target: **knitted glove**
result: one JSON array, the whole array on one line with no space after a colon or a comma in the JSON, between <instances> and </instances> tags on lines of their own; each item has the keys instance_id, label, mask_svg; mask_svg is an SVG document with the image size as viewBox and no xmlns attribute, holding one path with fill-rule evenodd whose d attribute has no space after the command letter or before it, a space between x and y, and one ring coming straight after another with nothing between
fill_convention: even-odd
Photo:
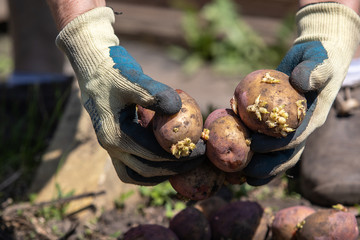
<instances>
[{"instance_id":1,"label":"knitted glove","mask_svg":"<svg viewBox=\"0 0 360 240\"><path fill-rule=\"evenodd\" d=\"M157 142L151 131L147 131L137 123L136 104L164 114L175 114L181 109L181 100L179 96L174 90L144 74L140 66L119 43L119 39L115 36L112 24L115 20L113 11L106 7L100 7L89 11L72 20L59 34L56 40L57 46L63 50L71 63L77 77L81 93L81 100L90 117L100 145L108 152L119 177L123 182L145 185L153 185L165 180L170 176L193 168L203 160L198 157L204 154L206 148L200 140L196 148L189 157L178 159L163 150Z\"/></svg>"},{"instance_id":2,"label":"knitted glove","mask_svg":"<svg viewBox=\"0 0 360 240\"><path fill-rule=\"evenodd\" d=\"M250 184L259 185L266 183L274 176L285 171L295 165L299 159L304 148L306 139L313 131L324 123L344 79L353 56L359 44L360 32L360 20L358 15L351 9L341 4L327 2L308 5L300 9L296 16L298 31L298 36L293 46L276 69L289 75L291 84L299 91L306 95L308 106L306 116L299 128L285 138L277 139L260 134L254 134L251 148L257 153L245 170Z\"/></svg>"}]
</instances>

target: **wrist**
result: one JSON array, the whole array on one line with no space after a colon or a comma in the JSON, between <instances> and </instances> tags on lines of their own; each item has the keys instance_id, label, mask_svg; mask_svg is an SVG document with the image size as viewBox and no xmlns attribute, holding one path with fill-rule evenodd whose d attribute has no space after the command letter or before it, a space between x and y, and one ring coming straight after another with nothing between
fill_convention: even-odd
<instances>
[{"instance_id":1,"label":"wrist","mask_svg":"<svg viewBox=\"0 0 360 240\"><path fill-rule=\"evenodd\" d=\"M358 0L299 0L299 7L302 8L308 5L313 4L325 2L334 2L342 4L352 9L358 14L359 14L360 10L360 1Z\"/></svg>"},{"instance_id":2,"label":"wrist","mask_svg":"<svg viewBox=\"0 0 360 240\"><path fill-rule=\"evenodd\" d=\"M70 61L76 73L85 78L89 78L94 73L101 62L109 56L109 47L118 45L119 41L114 32L112 25L115 20L113 10L107 7L100 7L91 10L77 17L70 22L61 30L56 39L56 44L66 55Z\"/></svg>"},{"instance_id":3,"label":"wrist","mask_svg":"<svg viewBox=\"0 0 360 240\"><path fill-rule=\"evenodd\" d=\"M296 19L299 37L294 42L298 43L310 41L332 42L336 41L345 47L353 49L354 48L356 49L359 43L360 31L360 17L353 10L341 4L331 3L319 4L309 5L299 10L296 15Z\"/></svg>"},{"instance_id":4,"label":"wrist","mask_svg":"<svg viewBox=\"0 0 360 240\"><path fill-rule=\"evenodd\" d=\"M102 7L106 6L105 0L95 0L85 1L65 0L47 0L57 26L58 30L62 30L67 24L77 17L95 8Z\"/></svg>"}]
</instances>

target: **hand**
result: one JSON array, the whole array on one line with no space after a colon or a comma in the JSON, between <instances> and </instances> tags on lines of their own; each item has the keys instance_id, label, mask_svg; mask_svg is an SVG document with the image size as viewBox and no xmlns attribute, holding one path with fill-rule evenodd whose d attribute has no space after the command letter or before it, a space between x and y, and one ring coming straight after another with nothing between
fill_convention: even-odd
<instances>
[{"instance_id":1,"label":"hand","mask_svg":"<svg viewBox=\"0 0 360 240\"><path fill-rule=\"evenodd\" d=\"M108 152L119 177L123 182L145 185L153 185L165 180L170 176L193 168L201 163L205 150L205 146L201 139L196 148L189 157L178 159L163 150L157 142L152 132L143 128L137 123L136 104L164 114L175 114L181 109L181 100L179 96L174 90L144 74L140 66L119 43L118 39L113 32L114 13L110 8L100 7L87 12L79 16L66 25L57 38L56 43L66 54L70 61L78 79L82 103L90 116L100 145Z\"/></svg>"},{"instance_id":2,"label":"hand","mask_svg":"<svg viewBox=\"0 0 360 240\"><path fill-rule=\"evenodd\" d=\"M299 36L295 41L296 42L276 69L289 75L291 84L299 91L306 95L308 106L306 116L299 128L285 138L277 139L260 134L254 134L251 147L256 154L244 171L248 178L249 184L260 185L268 182L275 176L294 166L299 159L304 148L306 139L313 131L324 123L336 96L346 75L350 63L359 43L360 33L360 20L358 15L351 9L341 4L335 3L319 3L304 7L297 14L297 20Z\"/></svg>"}]
</instances>

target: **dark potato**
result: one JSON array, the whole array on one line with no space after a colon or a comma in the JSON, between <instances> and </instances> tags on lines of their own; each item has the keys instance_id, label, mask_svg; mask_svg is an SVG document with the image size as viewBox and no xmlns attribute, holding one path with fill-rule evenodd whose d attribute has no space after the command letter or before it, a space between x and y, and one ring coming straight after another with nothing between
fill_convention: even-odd
<instances>
[{"instance_id":1,"label":"dark potato","mask_svg":"<svg viewBox=\"0 0 360 240\"><path fill-rule=\"evenodd\" d=\"M250 134L248 130L237 115L230 109L218 109L209 114L203 127L209 130L209 137L206 143L206 155L215 166L226 172L237 172L245 168L252 156L252 152L250 150Z\"/></svg>"},{"instance_id":2,"label":"dark potato","mask_svg":"<svg viewBox=\"0 0 360 240\"><path fill-rule=\"evenodd\" d=\"M153 239L162 240L179 240L179 239L173 231L163 226L154 224L145 224L134 227L128 230L124 235L124 236L123 240L155 240Z\"/></svg>"},{"instance_id":3,"label":"dark potato","mask_svg":"<svg viewBox=\"0 0 360 240\"><path fill-rule=\"evenodd\" d=\"M210 222L212 233L212 239L215 240L227 239L238 240L252 240L256 231L259 226L263 213L263 209L257 202L245 201L236 201L229 204L217 211L213 216Z\"/></svg>"},{"instance_id":4,"label":"dark potato","mask_svg":"<svg viewBox=\"0 0 360 240\"><path fill-rule=\"evenodd\" d=\"M295 130L301 123L305 116L307 107L305 97L291 86L288 76L280 71L265 69L255 71L247 75L238 85L235 90L231 103L232 109L236 112L247 127L256 132L275 137L284 137Z\"/></svg>"},{"instance_id":5,"label":"dark potato","mask_svg":"<svg viewBox=\"0 0 360 240\"><path fill-rule=\"evenodd\" d=\"M193 207L187 207L174 216L170 221L169 228L178 236L179 240L211 240L211 232L209 223L205 216L197 209Z\"/></svg>"},{"instance_id":6,"label":"dark potato","mask_svg":"<svg viewBox=\"0 0 360 240\"><path fill-rule=\"evenodd\" d=\"M196 168L188 172L172 176L168 179L172 186L179 194L188 199L195 200L202 200L208 198L214 194L220 189L223 184L225 177L224 173L217 168L212 165L210 161L206 159L203 163Z\"/></svg>"},{"instance_id":7,"label":"dark potato","mask_svg":"<svg viewBox=\"0 0 360 240\"><path fill-rule=\"evenodd\" d=\"M349 212L344 211L335 209L326 209L322 210L319 210L304 219L304 223L299 228L296 234L296 240L305 240L330 239L338 240L354 240L358 239L359 233L356 219L354 214Z\"/></svg>"},{"instance_id":8,"label":"dark potato","mask_svg":"<svg viewBox=\"0 0 360 240\"><path fill-rule=\"evenodd\" d=\"M285 208L279 211L275 214L273 222L271 226L271 230L273 235L273 240L292 240L297 230L297 228L306 217L315 212L316 211L312 208L304 206L294 206L292 207Z\"/></svg>"},{"instance_id":9,"label":"dark potato","mask_svg":"<svg viewBox=\"0 0 360 240\"><path fill-rule=\"evenodd\" d=\"M226 205L227 205L227 201L226 201L222 198L217 196L213 196L211 197L197 202L194 207L203 213L204 216L210 221L210 220L215 212Z\"/></svg>"},{"instance_id":10,"label":"dark potato","mask_svg":"<svg viewBox=\"0 0 360 240\"><path fill-rule=\"evenodd\" d=\"M178 158L182 156L188 156L195 147L201 136L203 128L203 118L199 107L194 99L182 90L176 90L178 93L182 101L182 107L179 112L173 115L166 115L155 113L153 120L153 129L155 137L161 146L167 151L171 153Z\"/></svg>"}]
</instances>

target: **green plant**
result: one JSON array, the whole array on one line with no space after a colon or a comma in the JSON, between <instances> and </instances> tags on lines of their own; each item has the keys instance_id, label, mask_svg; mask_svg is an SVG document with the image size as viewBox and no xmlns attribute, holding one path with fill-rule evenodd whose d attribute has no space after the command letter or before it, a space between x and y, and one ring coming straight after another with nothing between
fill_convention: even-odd
<instances>
[{"instance_id":1,"label":"green plant","mask_svg":"<svg viewBox=\"0 0 360 240\"><path fill-rule=\"evenodd\" d=\"M254 188L246 183L239 185L228 185L229 188L232 192L234 196L234 198L239 199L242 197L247 197L249 194Z\"/></svg>"},{"instance_id":2,"label":"green plant","mask_svg":"<svg viewBox=\"0 0 360 240\"><path fill-rule=\"evenodd\" d=\"M8 192L4 192L0 196L2 198L12 197L16 200L23 200L26 196L18 194L25 191L19 190L29 186L36 170L41 161L41 157L46 148L53 133L56 125L62 115L62 111L67 98L67 93L61 92L59 88L54 94L54 99L58 100L51 112L45 114L42 107L41 96L40 90L37 85L29 92L29 99L24 107L19 103L15 103L8 99L4 96L0 96L0 117L1 121L0 128L0 182L6 179L15 172L20 171L22 176L10 187L5 190Z\"/></svg>"},{"instance_id":3,"label":"green plant","mask_svg":"<svg viewBox=\"0 0 360 240\"><path fill-rule=\"evenodd\" d=\"M130 191L123 193L117 198L115 199L114 203L116 208L121 209L125 207L125 201L135 193L135 191L134 190L130 190Z\"/></svg>"},{"instance_id":4,"label":"green plant","mask_svg":"<svg viewBox=\"0 0 360 240\"><path fill-rule=\"evenodd\" d=\"M110 235L109 237L112 238L118 239L122 234L122 232L120 231L116 231L116 232Z\"/></svg>"},{"instance_id":5,"label":"green plant","mask_svg":"<svg viewBox=\"0 0 360 240\"><path fill-rule=\"evenodd\" d=\"M184 202L179 201L174 198L177 194L176 192L168 181L164 182L152 187L148 187L142 186L139 189L141 195L149 198L149 205L152 206L164 206L166 211L165 214L169 218L173 216L175 212L176 212L185 208L186 206Z\"/></svg>"},{"instance_id":6,"label":"green plant","mask_svg":"<svg viewBox=\"0 0 360 240\"><path fill-rule=\"evenodd\" d=\"M183 20L184 37L186 42L187 48L182 48L177 46L172 48L170 53L178 59L184 62L184 70L188 73L192 73L205 63L209 63L217 72L228 74L243 74L251 72L256 69L265 68L274 68L281 60L288 48L288 40L294 29L293 18L286 18L276 36L276 40L274 44L269 45L244 21L240 14L236 4L231 0L214 0L207 4L198 12L191 10L187 11Z\"/></svg>"},{"instance_id":7,"label":"green plant","mask_svg":"<svg viewBox=\"0 0 360 240\"><path fill-rule=\"evenodd\" d=\"M7 56L3 55L0 55L0 77L8 75L12 71L13 67L13 62L11 58Z\"/></svg>"},{"instance_id":8,"label":"green plant","mask_svg":"<svg viewBox=\"0 0 360 240\"><path fill-rule=\"evenodd\" d=\"M37 213L37 216L41 216L42 217L47 221L51 219L62 220L64 217L66 213L67 208L69 204L69 203L62 204L58 204L54 203L54 204L40 208ZM69 197L74 195L74 190L64 193L58 183L54 183L57 191L57 198L54 199L59 199Z\"/></svg>"}]
</instances>

